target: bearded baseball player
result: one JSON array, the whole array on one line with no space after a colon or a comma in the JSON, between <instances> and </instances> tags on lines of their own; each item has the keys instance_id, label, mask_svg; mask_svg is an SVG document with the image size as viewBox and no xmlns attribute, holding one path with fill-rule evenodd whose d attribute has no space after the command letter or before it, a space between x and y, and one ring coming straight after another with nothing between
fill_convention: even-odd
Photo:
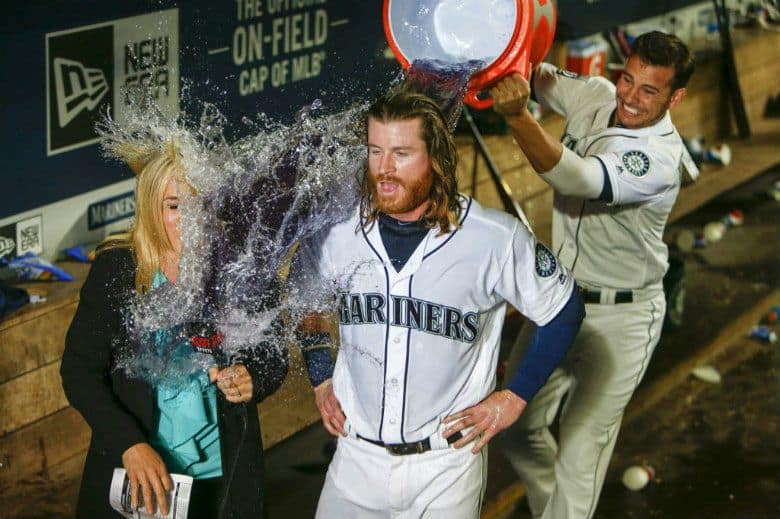
<instances>
[{"instance_id":1,"label":"bearded baseball player","mask_svg":"<svg viewBox=\"0 0 780 519\"><path fill-rule=\"evenodd\" d=\"M553 215L553 248L558 258L575 277L585 299L587 316L572 349L503 440L511 461L526 484L528 502L535 519L581 519L593 516L626 405L641 379L660 336L666 305L661 281L668 266L663 231L680 187L679 164L684 145L671 121L669 111L683 100L693 68L691 51L676 37L653 31L637 38L617 87L602 78L581 77L542 63L532 75L533 95L543 106L561 114L568 119L562 143L547 134L528 111L529 83L519 75L505 78L491 91L495 110L503 115L533 168L555 189ZM568 396L561 413L557 444L549 430L563 396ZM518 340L517 354L522 357L524 340Z\"/></svg>"},{"instance_id":2,"label":"bearded baseball player","mask_svg":"<svg viewBox=\"0 0 780 519\"><path fill-rule=\"evenodd\" d=\"M478 518L485 485L488 441L516 420L571 345L583 317L583 302L569 273L517 218L486 208L458 193L455 172L457 156L454 140L436 103L424 95L398 90L386 94L370 107L367 118L367 170L362 181L362 203L349 220L330 229L321 238L301 247L292 277L304 277L313 271L338 285L335 303L341 345L333 368L324 324L313 316L302 323L304 353L325 428L340 439L318 503L317 518ZM507 302L538 325L532 347L507 389L494 392L500 337Z\"/></svg>"}]
</instances>

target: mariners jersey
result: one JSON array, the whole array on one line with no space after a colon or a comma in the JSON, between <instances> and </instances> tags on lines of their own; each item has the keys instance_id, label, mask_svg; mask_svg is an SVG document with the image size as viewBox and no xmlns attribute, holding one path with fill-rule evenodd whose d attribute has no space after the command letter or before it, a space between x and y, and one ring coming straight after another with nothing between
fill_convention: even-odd
<instances>
[{"instance_id":1,"label":"mariners jersey","mask_svg":"<svg viewBox=\"0 0 780 519\"><path fill-rule=\"evenodd\" d=\"M679 167L683 149L682 140L672 124L669 112L653 126L634 130L609 126L616 107L615 86L604 78L579 76L543 63L534 73L534 95L540 103L566 117L567 121L562 143L582 157L595 157L600 161L609 178L614 200L610 203L555 194L553 218L553 248L557 256L572 272L577 281L587 286L621 289L659 288L668 265L668 251L662 239L664 228L679 191L681 178Z\"/></svg>"},{"instance_id":2,"label":"mariners jersey","mask_svg":"<svg viewBox=\"0 0 780 519\"><path fill-rule=\"evenodd\" d=\"M395 270L383 245L378 225L363 229L358 211L347 221L332 227L315 247L302 247L304 269L313 268L338 286L337 308L340 336L340 346L333 377L333 388L348 420L347 429L364 437L391 443L415 442L433 436L445 417L479 402L493 390L503 321L507 302L541 326L555 317L567 302L574 287L571 276L521 222L510 215L483 207L462 195L461 227L438 237L438 227L431 229L399 272Z\"/></svg>"}]
</instances>

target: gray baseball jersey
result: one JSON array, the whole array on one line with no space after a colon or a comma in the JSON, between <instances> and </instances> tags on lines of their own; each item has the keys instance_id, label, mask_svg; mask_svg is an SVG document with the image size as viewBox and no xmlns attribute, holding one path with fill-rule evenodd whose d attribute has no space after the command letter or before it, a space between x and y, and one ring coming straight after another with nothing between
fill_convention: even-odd
<instances>
[{"instance_id":1,"label":"gray baseball jersey","mask_svg":"<svg viewBox=\"0 0 780 519\"><path fill-rule=\"evenodd\" d=\"M346 415L348 431L389 443L409 443L431 437L448 446L437 434L444 417L478 403L494 389L501 333L507 301L534 322L544 325L557 315L569 298L574 286L571 276L520 221L504 213L481 207L477 202L461 196L463 210L460 228L438 237L438 228L430 230L400 272L396 272L385 251L377 224L362 230L358 211L350 219L331 228L319 243L317 256L302 260L314 264L321 276L338 283L338 314L340 325L340 347L333 377L333 388Z\"/></svg>"},{"instance_id":2,"label":"gray baseball jersey","mask_svg":"<svg viewBox=\"0 0 780 519\"><path fill-rule=\"evenodd\" d=\"M637 130L609 126L616 106L615 86L604 78L579 76L543 63L534 73L534 93L540 103L566 117L567 121L562 143L582 157L595 157L600 161L610 180L614 196L612 204L555 194L553 221L553 249L558 257L572 272L577 281L587 286L621 289L659 288L668 265L668 250L662 239L664 228L680 187L679 165L683 150L682 140L673 125L668 113L655 125Z\"/></svg>"}]
</instances>

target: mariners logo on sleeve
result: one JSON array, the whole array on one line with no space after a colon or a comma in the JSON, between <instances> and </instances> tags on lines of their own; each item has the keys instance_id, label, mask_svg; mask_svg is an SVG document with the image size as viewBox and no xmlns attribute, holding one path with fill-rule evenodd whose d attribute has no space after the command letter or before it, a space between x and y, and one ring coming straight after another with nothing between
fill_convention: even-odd
<instances>
[{"instance_id":1,"label":"mariners logo on sleeve","mask_svg":"<svg viewBox=\"0 0 780 519\"><path fill-rule=\"evenodd\" d=\"M640 177L644 176L649 170L650 166L650 162L646 154L641 151L633 150L622 154L622 162L628 171L635 176Z\"/></svg>"},{"instance_id":2,"label":"mariners logo on sleeve","mask_svg":"<svg viewBox=\"0 0 780 519\"><path fill-rule=\"evenodd\" d=\"M535 252L535 269L538 275L545 278L553 275L557 267L557 262L555 256L545 246L537 242Z\"/></svg>"}]
</instances>

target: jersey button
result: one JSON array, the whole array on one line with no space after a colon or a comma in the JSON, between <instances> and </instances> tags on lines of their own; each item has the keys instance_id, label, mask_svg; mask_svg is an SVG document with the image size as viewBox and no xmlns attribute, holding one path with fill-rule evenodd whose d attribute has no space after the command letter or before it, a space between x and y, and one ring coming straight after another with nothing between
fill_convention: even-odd
<instances>
[{"instance_id":1,"label":"jersey button","mask_svg":"<svg viewBox=\"0 0 780 519\"><path fill-rule=\"evenodd\" d=\"M400 343L401 340L400 337L395 337L393 340L393 342L397 344Z\"/></svg>"}]
</instances>

